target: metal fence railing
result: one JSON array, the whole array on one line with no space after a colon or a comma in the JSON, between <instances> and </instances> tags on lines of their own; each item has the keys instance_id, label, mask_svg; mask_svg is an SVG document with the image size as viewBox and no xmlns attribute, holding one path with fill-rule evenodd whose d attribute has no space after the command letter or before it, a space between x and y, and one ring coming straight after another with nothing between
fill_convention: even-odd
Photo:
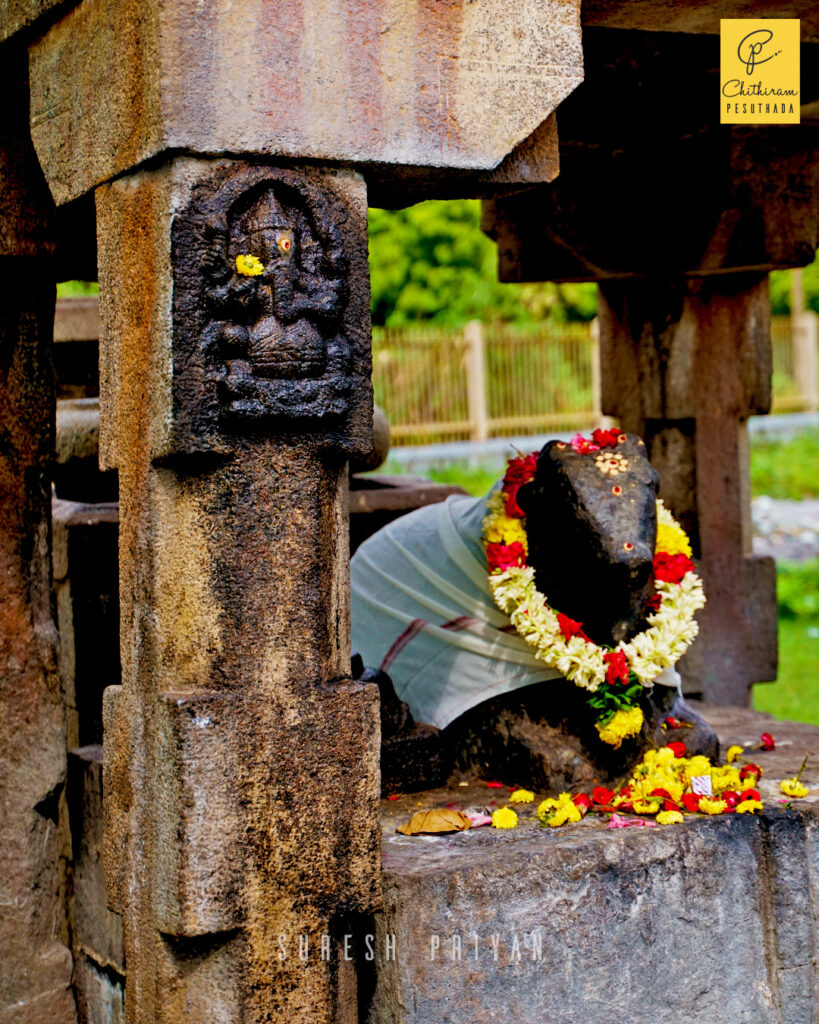
<instances>
[{"instance_id":1,"label":"metal fence railing","mask_svg":"<svg viewBox=\"0 0 819 1024\"><path fill-rule=\"evenodd\" d=\"M425 329L375 329L373 333L373 378L376 402L384 408L391 423L393 444L414 444L585 429L600 423L599 355L595 322L541 325L535 329L483 325L473 321L461 331ZM800 318L774 317L771 328L773 351L773 410L777 413L817 409L817 324L814 314L803 314Z\"/></svg>"}]
</instances>

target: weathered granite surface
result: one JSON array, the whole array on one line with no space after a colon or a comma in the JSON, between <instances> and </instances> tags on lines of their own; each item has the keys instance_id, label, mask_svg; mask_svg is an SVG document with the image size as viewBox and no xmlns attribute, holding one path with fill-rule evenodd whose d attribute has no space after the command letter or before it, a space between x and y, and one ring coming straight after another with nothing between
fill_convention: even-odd
<instances>
[{"instance_id":1,"label":"weathered granite surface","mask_svg":"<svg viewBox=\"0 0 819 1024\"><path fill-rule=\"evenodd\" d=\"M409 838L395 834L395 826L420 807L501 803L506 793L472 780L469 786L409 796L383 804L384 911L377 918L370 1024L466 1024L514 1021L518 1024L641 1024L669 1018L689 1023L802 1024L815 1020L816 952L814 880L819 863L815 795L788 807L780 803L779 780L794 775L806 751L817 752L816 767L809 766L803 779L819 783L819 728L780 722L742 708L705 708L723 743L757 741L762 730L775 735L777 750L751 754L765 769L761 787L766 806L762 817L687 818L684 825L612 831L590 815L580 825L547 831L531 819L509 832L484 828L444 837ZM385 959L385 935L395 934L395 960Z\"/></svg>"}]
</instances>

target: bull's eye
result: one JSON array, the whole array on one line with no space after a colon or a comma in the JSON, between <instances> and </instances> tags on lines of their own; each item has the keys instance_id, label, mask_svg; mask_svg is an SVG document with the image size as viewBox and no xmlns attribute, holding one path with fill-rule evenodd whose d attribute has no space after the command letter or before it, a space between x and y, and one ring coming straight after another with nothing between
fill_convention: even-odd
<instances>
[{"instance_id":1,"label":"bull's eye","mask_svg":"<svg viewBox=\"0 0 819 1024\"><path fill-rule=\"evenodd\" d=\"M611 489L611 493L616 496L619 496L622 492L622 487L618 485L614 485Z\"/></svg>"},{"instance_id":2,"label":"bull's eye","mask_svg":"<svg viewBox=\"0 0 819 1024\"><path fill-rule=\"evenodd\" d=\"M292 244L290 238L284 237L278 241L278 245L282 252L288 252L290 249Z\"/></svg>"},{"instance_id":3,"label":"bull's eye","mask_svg":"<svg viewBox=\"0 0 819 1024\"><path fill-rule=\"evenodd\" d=\"M619 435L617 439L619 443L624 443L627 441L627 437L624 433Z\"/></svg>"},{"instance_id":4,"label":"bull's eye","mask_svg":"<svg viewBox=\"0 0 819 1024\"><path fill-rule=\"evenodd\" d=\"M556 447L559 449L563 449L566 447L565 443L561 442L557 442Z\"/></svg>"},{"instance_id":5,"label":"bull's eye","mask_svg":"<svg viewBox=\"0 0 819 1024\"><path fill-rule=\"evenodd\" d=\"M624 550L629 551L633 550L634 545L630 542L625 542L623 545Z\"/></svg>"}]
</instances>

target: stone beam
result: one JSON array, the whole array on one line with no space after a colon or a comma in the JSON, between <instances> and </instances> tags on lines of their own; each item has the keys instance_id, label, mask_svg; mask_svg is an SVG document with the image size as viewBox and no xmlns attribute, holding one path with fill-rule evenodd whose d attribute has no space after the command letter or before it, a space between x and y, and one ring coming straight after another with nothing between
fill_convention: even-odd
<instances>
[{"instance_id":1,"label":"stone beam","mask_svg":"<svg viewBox=\"0 0 819 1024\"><path fill-rule=\"evenodd\" d=\"M55 392L50 356L55 296L52 204L29 140L27 71L24 53L6 53L1 74L4 101L0 117L0 443L0 717L3 726L0 747L0 905L0 1020L5 1024L70 1024L77 1019L71 990L72 960L67 944L66 877L67 820L64 793L66 770L65 711L59 676L51 578L50 521L50 464L54 443Z\"/></svg>"},{"instance_id":2,"label":"stone beam","mask_svg":"<svg viewBox=\"0 0 819 1024\"><path fill-rule=\"evenodd\" d=\"M122 178L97 190L101 296L101 459L119 469L122 685L106 692L104 752L106 882L112 907L124 917L127 1019L132 1024L287 1021L322 1024L356 1021L355 975L338 950L352 920L379 903L380 859L377 813L379 731L377 690L350 679L348 590L347 457L368 450L372 423L366 201L364 182L356 174L182 158L161 169ZM257 256L264 270L254 277L237 273L236 256ZM299 960L298 936L308 935L310 959ZM321 959L321 935L331 936L332 958Z\"/></svg>"},{"instance_id":3,"label":"stone beam","mask_svg":"<svg viewBox=\"0 0 819 1024\"><path fill-rule=\"evenodd\" d=\"M658 35L597 29L584 32L585 57L589 71L583 84L560 106L560 176L551 184L485 204L485 228L498 241L499 273L504 281L588 281L645 276L697 276L733 271L760 271L810 264L819 244L819 125L723 126L716 123L715 105L719 90L718 51L710 39L677 34ZM819 92L815 69L819 67L819 47L811 47L803 89ZM669 85L670 65L681 70Z\"/></svg>"},{"instance_id":4,"label":"stone beam","mask_svg":"<svg viewBox=\"0 0 819 1024\"><path fill-rule=\"evenodd\" d=\"M359 0L355 3L302 0L271 5L267 0L217 0L204 6L192 0L86 0L54 24L31 48L32 132L38 154L58 205L163 152L180 150L206 154L257 154L346 164L490 171L534 133L583 78L578 0L480 0L471 4L394 0Z\"/></svg>"},{"instance_id":5,"label":"stone beam","mask_svg":"<svg viewBox=\"0 0 819 1024\"><path fill-rule=\"evenodd\" d=\"M762 6L754 0L714 0L705 4L700 0L676 0L672 3L658 3L654 0L583 0L583 25L590 26L659 32L699 33L719 35L719 19L765 18L801 18L801 38L806 41L819 41L819 13L813 0L775 0Z\"/></svg>"}]
</instances>

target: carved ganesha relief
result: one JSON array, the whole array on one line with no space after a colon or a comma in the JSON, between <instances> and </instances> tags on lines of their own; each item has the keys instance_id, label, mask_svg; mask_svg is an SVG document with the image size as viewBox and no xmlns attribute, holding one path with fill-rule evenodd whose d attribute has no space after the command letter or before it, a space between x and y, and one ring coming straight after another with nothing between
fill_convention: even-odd
<instances>
[{"instance_id":1,"label":"carved ganesha relief","mask_svg":"<svg viewBox=\"0 0 819 1024\"><path fill-rule=\"evenodd\" d=\"M229 208L223 227L213 232L211 248L205 259L207 300L213 318L204 338L213 383L217 386L222 414L227 418L260 419L282 416L323 418L342 415L346 410L349 379L350 350L341 333L346 295L346 262L338 229L332 222L319 224L305 197L296 188L282 182L263 182L245 192Z\"/></svg>"}]
</instances>

